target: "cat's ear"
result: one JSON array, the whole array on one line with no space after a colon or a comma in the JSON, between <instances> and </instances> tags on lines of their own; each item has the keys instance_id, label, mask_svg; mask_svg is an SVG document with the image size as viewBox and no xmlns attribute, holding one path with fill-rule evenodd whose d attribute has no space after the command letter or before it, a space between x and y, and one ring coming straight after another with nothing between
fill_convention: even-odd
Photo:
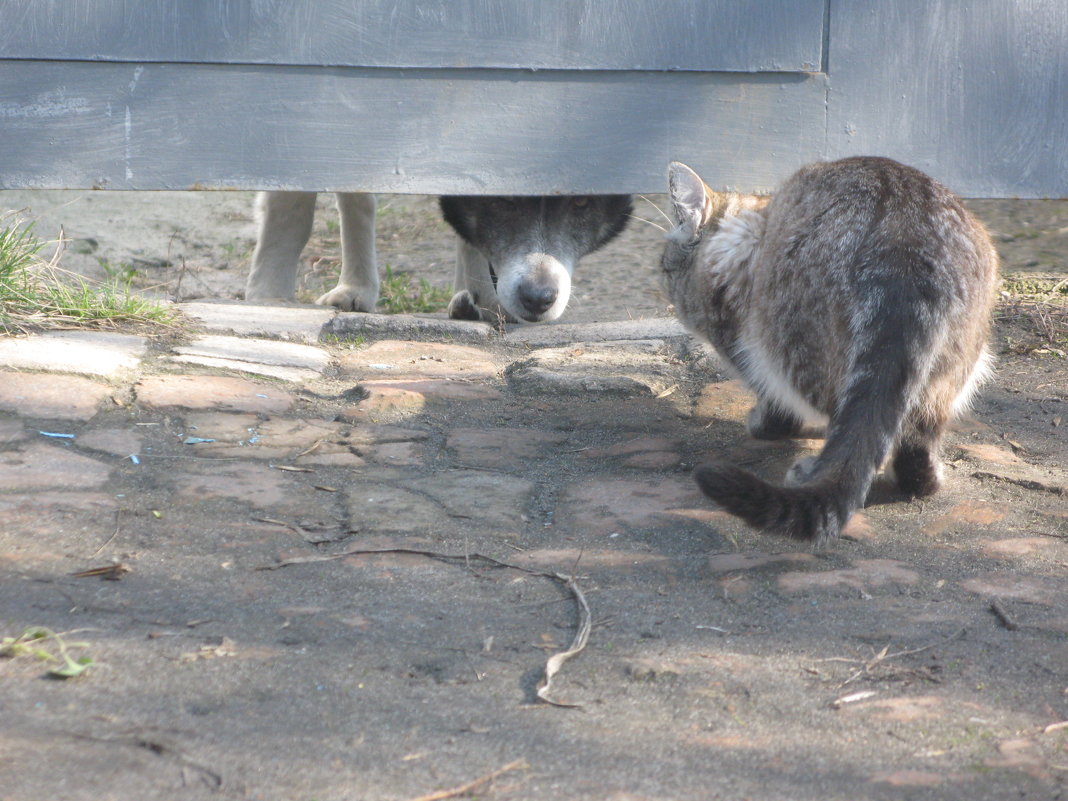
<instances>
[{"instance_id":1,"label":"cat's ear","mask_svg":"<svg viewBox=\"0 0 1068 801\"><path fill-rule=\"evenodd\" d=\"M669 191L678 227L672 236L684 243L695 243L700 237L701 229L713 214L713 200L703 181L692 169L679 162L671 162L668 171Z\"/></svg>"}]
</instances>

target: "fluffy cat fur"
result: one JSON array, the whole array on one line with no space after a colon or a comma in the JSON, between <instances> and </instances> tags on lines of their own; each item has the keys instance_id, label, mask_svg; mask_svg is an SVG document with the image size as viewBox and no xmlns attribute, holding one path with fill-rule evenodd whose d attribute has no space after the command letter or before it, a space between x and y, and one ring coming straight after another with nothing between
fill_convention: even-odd
<instances>
[{"instance_id":1,"label":"fluffy cat fur","mask_svg":"<svg viewBox=\"0 0 1068 801\"><path fill-rule=\"evenodd\" d=\"M678 226L669 236L660 266L677 314L690 331L707 340L759 397L747 420L750 434L764 439L792 436L807 422L827 422L824 450L790 468L785 486L775 486L732 464L713 462L697 467L694 478L708 496L755 528L822 545L837 536L856 509L863 505L874 477L887 458L898 485L907 496L922 497L937 491L941 478L940 444L948 419L963 406L988 370L987 342L997 273L997 255L984 228L947 189L917 170L885 158L859 157L802 167L770 200L714 192L687 166L675 162L669 168L669 187Z\"/></svg>"}]
</instances>

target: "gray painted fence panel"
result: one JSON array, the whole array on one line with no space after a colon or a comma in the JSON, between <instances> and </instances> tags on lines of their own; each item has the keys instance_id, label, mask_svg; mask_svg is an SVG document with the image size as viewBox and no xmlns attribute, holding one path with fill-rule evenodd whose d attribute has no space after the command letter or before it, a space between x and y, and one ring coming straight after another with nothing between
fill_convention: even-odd
<instances>
[{"instance_id":1,"label":"gray painted fence panel","mask_svg":"<svg viewBox=\"0 0 1068 801\"><path fill-rule=\"evenodd\" d=\"M1068 3L1063 0L989 0L967 3L951 0L867 3L833 0L830 19L828 154L867 153L891 156L917 165L966 196L1068 196Z\"/></svg>"},{"instance_id":2,"label":"gray painted fence panel","mask_svg":"<svg viewBox=\"0 0 1068 801\"><path fill-rule=\"evenodd\" d=\"M155 62L246 63L343 66L633 70L765 71L810 72L821 68L825 0L795 0L769 3L764 0L384 0L202 0L4 0L0 8L0 58Z\"/></svg>"},{"instance_id":3,"label":"gray painted fence panel","mask_svg":"<svg viewBox=\"0 0 1068 801\"><path fill-rule=\"evenodd\" d=\"M664 163L673 157L691 162L716 186L765 189L805 161L862 153L888 155L923 168L966 196L1068 197L1068 1L1059 0L881 0L877 3L829 0L588 0L212 0L185 3L145 0L0 0L0 187L22 187L363 189L372 191L517 193L662 191ZM411 61L434 69L399 69ZM270 63L290 59L306 66Z\"/></svg>"},{"instance_id":4,"label":"gray painted fence panel","mask_svg":"<svg viewBox=\"0 0 1068 801\"><path fill-rule=\"evenodd\" d=\"M823 142L825 76L818 74L622 73L344 69L327 68L7 62L0 75L0 188L87 186L112 189L267 188L443 193L662 192L669 159L686 159L715 183L770 187L803 162L818 158Z\"/></svg>"}]
</instances>

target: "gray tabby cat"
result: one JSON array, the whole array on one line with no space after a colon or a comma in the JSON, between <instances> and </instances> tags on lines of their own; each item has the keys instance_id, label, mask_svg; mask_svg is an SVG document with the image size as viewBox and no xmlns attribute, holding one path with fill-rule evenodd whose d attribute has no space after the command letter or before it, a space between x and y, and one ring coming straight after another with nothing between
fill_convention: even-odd
<instances>
[{"instance_id":1,"label":"gray tabby cat","mask_svg":"<svg viewBox=\"0 0 1068 801\"><path fill-rule=\"evenodd\" d=\"M875 475L886 459L901 491L918 498L937 491L941 479L940 444L948 419L964 406L989 369L988 338L997 271L997 256L986 231L948 190L921 172L886 158L860 157L806 166L786 181L772 200L713 192L689 167L672 162L668 182L678 226L670 235L660 264L678 316L691 331L710 342L759 398L748 419L749 434L760 439L795 436L805 422L826 422L826 442L819 455L800 460L788 471L785 487L774 486L736 466L715 462L698 467L694 475L702 490L727 510L758 529L821 545L836 537L856 509L863 505Z\"/></svg>"}]
</instances>

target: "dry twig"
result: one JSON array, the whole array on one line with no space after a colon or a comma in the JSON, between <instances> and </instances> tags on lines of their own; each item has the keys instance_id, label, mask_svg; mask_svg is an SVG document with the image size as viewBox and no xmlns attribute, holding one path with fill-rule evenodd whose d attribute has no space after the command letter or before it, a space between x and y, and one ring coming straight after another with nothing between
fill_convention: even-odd
<instances>
[{"instance_id":1,"label":"dry twig","mask_svg":"<svg viewBox=\"0 0 1068 801\"><path fill-rule=\"evenodd\" d=\"M292 565L327 561L355 555L367 555L393 553L419 555L450 563L462 562L469 570L472 562L481 562L492 567L511 569L532 575L548 578L565 586L570 592L578 607L579 619L576 633L569 647L565 650L554 654L547 660L543 676L536 692L539 700L557 707L574 708L580 705L554 701L549 698L552 680L564 663L580 653L586 646L592 625L592 618L589 606L574 577L553 571L544 571L516 565L477 553L447 554L420 549L398 548L370 549L355 548L333 554L312 554L289 558L274 565L262 566L258 570L274 570Z\"/></svg>"},{"instance_id":2,"label":"dry twig","mask_svg":"<svg viewBox=\"0 0 1068 801\"><path fill-rule=\"evenodd\" d=\"M469 794L480 786L491 781L499 776L511 771L529 769L528 763L521 759L510 763L494 771L465 784L454 788L435 792L410 799L410 801L437 801Z\"/></svg>"},{"instance_id":3,"label":"dry twig","mask_svg":"<svg viewBox=\"0 0 1068 801\"><path fill-rule=\"evenodd\" d=\"M1006 629L1011 630L1017 630L1019 627L1015 621L997 598L991 600L990 609Z\"/></svg>"},{"instance_id":4,"label":"dry twig","mask_svg":"<svg viewBox=\"0 0 1068 801\"><path fill-rule=\"evenodd\" d=\"M962 628L946 639L913 649L906 649L890 653L888 644L884 647L870 659L866 660L846 657L833 657L817 660L821 662L842 662L860 665L860 669L855 672L847 679L838 686L843 687L866 675L870 675L875 668L891 660L924 652L939 646L947 644L961 637L966 632L966 628Z\"/></svg>"}]
</instances>

